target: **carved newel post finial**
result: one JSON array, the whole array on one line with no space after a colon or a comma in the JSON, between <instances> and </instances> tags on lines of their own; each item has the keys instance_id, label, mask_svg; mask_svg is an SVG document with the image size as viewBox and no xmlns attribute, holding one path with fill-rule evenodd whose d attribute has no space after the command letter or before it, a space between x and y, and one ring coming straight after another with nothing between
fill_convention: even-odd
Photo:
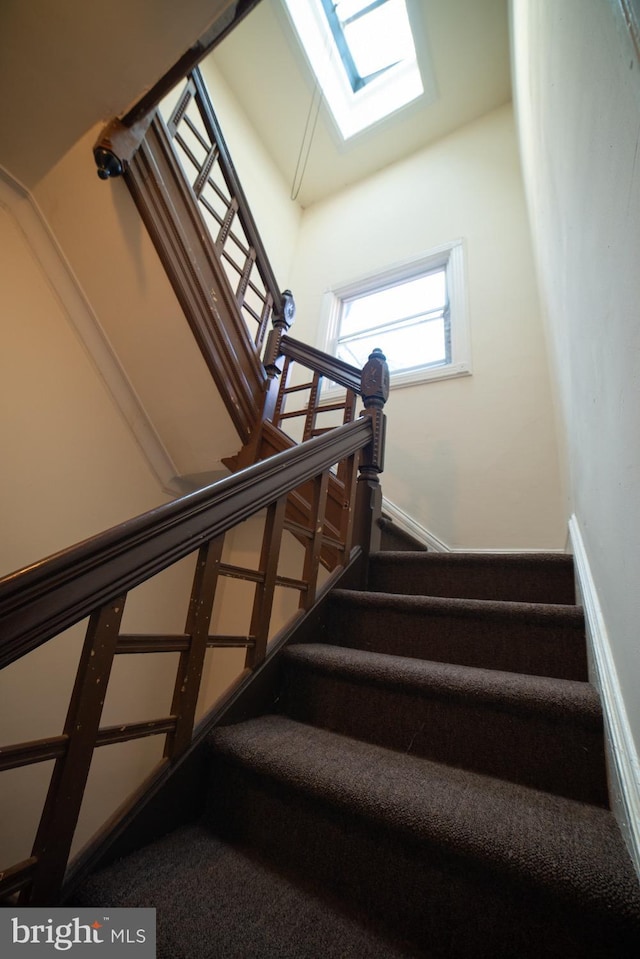
<instances>
[{"instance_id":1,"label":"carved newel post finial","mask_svg":"<svg viewBox=\"0 0 640 959\"><path fill-rule=\"evenodd\" d=\"M361 373L361 393L365 409L361 415L371 417L373 429L372 441L365 450L360 469L360 480L367 480L379 483L378 474L382 472L384 467L384 444L386 420L383 410L389 394L389 371L385 356L381 350L376 347L370 355Z\"/></svg>"},{"instance_id":2,"label":"carved newel post finial","mask_svg":"<svg viewBox=\"0 0 640 959\"><path fill-rule=\"evenodd\" d=\"M281 372L276 362L280 355L280 344L282 337L290 328L294 321L295 315L295 302L291 291L287 289L281 293L281 302L279 308L274 308L272 319L272 329L268 335L264 353L263 364L270 380Z\"/></svg>"}]
</instances>

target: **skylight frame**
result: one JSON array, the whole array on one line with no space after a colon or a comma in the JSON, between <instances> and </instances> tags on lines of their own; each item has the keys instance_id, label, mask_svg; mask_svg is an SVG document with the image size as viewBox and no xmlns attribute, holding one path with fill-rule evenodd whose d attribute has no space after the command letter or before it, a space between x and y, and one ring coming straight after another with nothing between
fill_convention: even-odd
<instances>
[{"instance_id":1,"label":"skylight frame","mask_svg":"<svg viewBox=\"0 0 640 959\"><path fill-rule=\"evenodd\" d=\"M380 69L366 75L360 73L347 36L344 29L344 24L337 11L337 3L333 0L320 0L331 29L336 46L346 72L354 94L376 78L395 66L398 61L391 61ZM362 10L352 16L347 23L364 18L379 8L390 2L390 0L371 0Z\"/></svg>"},{"instance_id":2,"label":"skylight frame","mask_svg":"<svg viewBox=\"0 0 640 959\"><path fill-rule=\"evenodd\" d=\"M398 111L425 94L425 73L429 99L434 99L434 85L427 65L422 62L419 67L417 56L397 63L369 78L366 83L354 91L343 62L321 0L281 0L294 29L297 34L310 67L318 83L341 138L345 141ZM411 0L405 0L408 14Z\"/></svg>"}]
</instances>

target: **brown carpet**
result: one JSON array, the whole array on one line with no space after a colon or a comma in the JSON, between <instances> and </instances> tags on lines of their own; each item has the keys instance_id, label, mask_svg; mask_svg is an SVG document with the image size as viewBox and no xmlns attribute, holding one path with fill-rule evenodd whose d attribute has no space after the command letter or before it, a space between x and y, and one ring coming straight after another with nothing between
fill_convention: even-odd
<instances>
[{"instance_id":1,"label":"brown carpet","mask_svg":"<svg viewBox=\"0 0 640 959\"><path fill-rule=\"evenodd\" d=\"M287 648L281 657L281 688L271 714L216 730L210 738L210 783L203 823L178 833L93 877L79 896L84 905L157 905L165 916L159 924L160 955L198 959L219 956L395 957L620 959L640 955L640 887L607 800L602 715L596 691L587 683L583 613L573 605L572 559L560 555L500 556L401 552L378 554L372 561L367 592L336 591L312 643ZM206 938L206 910L230 917ZM166 920L175 903L177 920Z\"/></svg>"}]
</instances>

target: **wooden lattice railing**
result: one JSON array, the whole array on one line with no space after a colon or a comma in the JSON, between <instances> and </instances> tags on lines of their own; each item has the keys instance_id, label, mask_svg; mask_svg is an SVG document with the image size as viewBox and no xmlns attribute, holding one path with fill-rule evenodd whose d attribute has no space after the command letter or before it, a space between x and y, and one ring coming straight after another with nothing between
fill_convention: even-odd
<instances>
[{"instance_id":1,"label":"wooden lattice railing","mask_svg":"<svg viewBox=\"0 0 640 959\"><path fill-rule=\"evenodd\" d=\"M223 266L241 312L257 349L261 350L273 309L282 313L283 298L213 109L208 92L199 69L194 69L166 124L167 129L214 243L215 251Z\"/></svg>"},{"instance_id":2,"label":"wooden lattice railing","mask_svg":"<svg viewBox=\"0 0 640 959\"><path fill-rule=\"evenodd\" d=\"M300 611L309 610L318 597L323 550L328 547L336 565L345 565L357 549L367 550L372 518L371 496L382 466L380 440L387 386L385 365L375 357L364 369L366 415L262 461L210 487L161 507L0 581L0 668L8 666L88 616L88 627L64 727L36 741L13 743L0 747L0 771L53 760L55 764L31 855L19 863L0 863L0 899L18 893L23 904L53 904L60 893L94 751L98 748L150 736L164 736L164 755L157 772L179 759L191 744L205 651L212 647L244 647L247 676L266 659L275 587L297 591ZM115 656L133 653L179 653L172 701L168 713L148 720L103 727L99 722ZM197 558L184 632L177 635L124 635L120 628L128 592L195 551ZM236 636L210 634L210 624L217 585L223 576L239 577L256 585L248 635ZM254 570L221 562L225 533L265 508L267 512L258 564ZM361 479L356 510L355 483L343 485L342 520L328 527L326 517L330 480L336 468L353 477L359 462ZM278 561L283 533L288 528L304 546L303 568L299 579L279 575ZM287 520L287 501L293 499L304 503L300 521Z\"/></svg>"}]
</instances>

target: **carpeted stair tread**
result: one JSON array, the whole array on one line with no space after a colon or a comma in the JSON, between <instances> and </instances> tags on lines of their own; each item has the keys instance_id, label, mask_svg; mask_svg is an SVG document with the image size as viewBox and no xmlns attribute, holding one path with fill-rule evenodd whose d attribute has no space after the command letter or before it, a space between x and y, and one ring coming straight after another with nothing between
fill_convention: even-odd
<instances>
[{"instance_id":1,"label":"carpeted stair tread","mask_svg":"<svg viewBox=\"0 0 640 959\"><path fill-rule=\"evenodd\" d=\"M515 554L485 553L383 551L371 555L369 571L369 590L433 596L566 604L572 605L576 602L572 556L558 553L519 553Z\"/></svg>"},{"instance_id":2,"label":"carpeted stair tread","mask_svg":"<svg viewBox=\"0 0 640 959\"><path fill-rule=\"evenodd\" d=\"M596 730L602 730L602 710L597 692L590 683L526 675L401 657L321 644L306 644L287 647L283 655L286 661L329 674L339 674L366 683L413 690L448 699L470 699L489 705L500 706L506 710L536 714L558 720L570 720Z\"/></svg>"},{"instance_id":3,"label":"carpeted stair tread","mask_svg":"<svg viewBox=\"0 0 640 959\"><path fill-rule=\"evenodd\" d=\"M182 828L92 876L74 898L74 905L111 908L126 907L155 907L157 911L157 959L341 959L407 959L416 953L392 943L358 918L347 914L329 899L321 899L246 852L221 842L204 825L197 824Z\"/></svg>"},{"instance_id":4,"label":"carpeted stair tread","mask_svg":"<svg viewBox=\"0 0 640 959\"><path fill-rule=\"evenodd\" d=\"M322 644L307 644L289 647L283 655L283 681L279 709L293 719L393 749L534 787L585 802L608 806L608 797L602 716L599 698L591 684L400 657Z\"/></svg>"},{"instance_id":5,"label":"carpeted stair tread","mask_svg":"<svg viewBox=\"0 0 640 959\"><path fill-rule=\"evenodd\" d=\"M276 716L269 716L216 730L209 739L211 750L226 762L286 787L292 793L310 796L323 805L343 810L420 847L426 857L432 848L539 891L587 912L621 920L640 932L640 890L612 813L605 810L491 778L405 755Z\"/></svg>"},{"instance_id":6,"label":"carpeted stair tread","mask_svg":"<svg viewBox=\"0 0 640 959\"><path fill-rule=\"evenodd\" d=\"M588 676L584 634L584 614L581 607L574 605L531 603L410 595L359 590L335 589L330 593L322 641L398 655L584 681Z\"/></svg>"}]
</instances>

